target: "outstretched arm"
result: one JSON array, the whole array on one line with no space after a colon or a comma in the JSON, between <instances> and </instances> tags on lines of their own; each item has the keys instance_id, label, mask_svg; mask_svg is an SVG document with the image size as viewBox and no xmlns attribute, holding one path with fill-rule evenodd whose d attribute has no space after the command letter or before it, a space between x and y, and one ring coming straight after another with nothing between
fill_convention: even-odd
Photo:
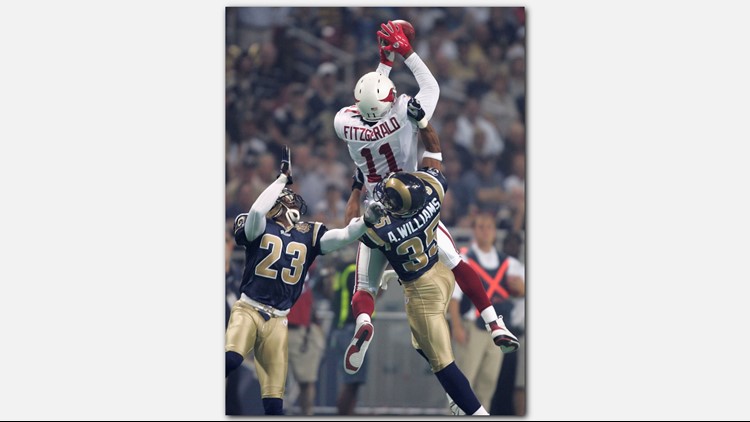
<instances>
[{"instance_id":1,"label":"outstretched arm","mask_svg":"<svg viewBox=\"0 0 750 422\"><path fill-rule=\"evenodd\" d=\"M249 241L252 241L265 231L266 223L266 215L275 204L284 187L288 184L292 184L291 167L291 153L289 148L285 146L283 151L279 177L261 193L252 206L248 213L248 216L244 226L245 235Z\"/></svg>"},{"instance_id":2,"label":"outstretched arm","mask_svg":"<svg viewBox=\"0 0 750 422\"><path fill-rule=\"evenodd\" d=\"M426 65L416 53L414 53L404 61L412 72L418 84L420 89L416 97L423 105L423 109L425 110L427 119L431 118L436 108L439 97L440 91L438 83Z\"/></svg>"},{"instance_id":3,"label":"outstretched arm","mask_svg":"<svg viewBox=\"0 0 750 422\"><path fill-rule=\"evenodd\" d=\"M381 73L387 77L388 77L392 69L394 57L394 52L388 52L381 47L379 48L380 52L380 62L375 72Z\"/></svg>"},{"instance_id":4,"label":"outstretched arm","mask_svg":"<svg viewBox=\"0 0 750 422\"><path fill-rule=\"evenodd\" d=\"M358 239L365 233L368 227L378 222L384 214L383 206L373 200L368 206L363 217L359 217L352 220L346 227L339 229L332 229L325 232L321 238L321 242L320 246L323 255L341 248Z\"/></svg>"},{"instance_id":5,"label":"outstretched arm","mask_svg":"<svg viewBox=\"0 0 750 422\"><path fill-rule=\"evenodd\" d=\"M423 104L427 119L431 118L435 110L439 96L439 86L435 78L422 60L414 51L402 29L399 25L389 21L388 24L381 24L382 31L378 31L378 37L382 42L381 52L397 52L404 57L406 65L412 72L419 86L420 90L416 96Z\"/></svg>"},{"instance_id":6,"label":"outstretched arm","mask_svg":"<svg viewBox=\"0 0 750 422\"><path fill-rule=\"evenodd\" d=\"M339 249L355 241L364 234L367 228L362 218L356 218L349 223L346 227L339 229L331 229L325 232L321 238L320 242L320 246L322 254L326 254Z\"/></svg>"},{"instance_id":7,"label":"outstretched arm","mask_svg":"<svg viewBox=\"0 0 750 422\"><path fill-rule=\"evenodd\" d=\"M287 183L287 176L283 173L270 185L261 193L250 209L248 215L244 228L247 239L252 241L265 231L266 223L266 215L274 205L278 197Z\"/></svg>"}]
</instances>

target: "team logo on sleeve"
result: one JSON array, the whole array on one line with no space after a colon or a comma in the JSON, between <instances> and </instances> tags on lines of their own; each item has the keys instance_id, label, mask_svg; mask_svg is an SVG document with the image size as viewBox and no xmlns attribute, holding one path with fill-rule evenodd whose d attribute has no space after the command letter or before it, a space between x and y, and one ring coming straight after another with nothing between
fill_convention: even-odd
<instances>
[{"instance_id":1,"label":"team logo on sleeve","mask_svg":"<svg viewBox=\"0 0 750 422\"><path fill-rule=\"evenodd\" d=\"M235 219L233 231L236 232L241 229L243 229L247 218L248 214L244 213L239 215Z\"/></svg>"},{"instance_id":2,"label":"team logo on sleeve","mask_svg":"<svg viewBox=\"0 0 750 422\"><path fill-rule=\"evenodd\" d=\"M306 233L310 231L311 227L309 223L304 222L300 222L294 227L301 233Z\"/></svg>"},{"instance_id":3,"label":"team logo on sleeve","mask_svg":"<svg viewBox=\"0 0 750 422\"><path fill-rule=\"evenodd\" d=\"M425 184L425 188L427 193L427 195L431 195L433 192L433 190L429 185Z\"/></svg>"}]
</instances>

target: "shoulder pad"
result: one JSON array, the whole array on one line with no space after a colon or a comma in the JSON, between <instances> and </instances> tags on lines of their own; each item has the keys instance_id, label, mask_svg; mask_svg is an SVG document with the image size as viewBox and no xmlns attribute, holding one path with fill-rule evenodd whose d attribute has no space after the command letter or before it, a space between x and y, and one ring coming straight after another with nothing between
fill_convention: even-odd
<instances>
[{"instance_id":1,"label":"shoulder pad","mask_svg":"<svg viewBox=\"0 0 750 422\"><path fill-rule=\"evenodd\" d=\"M434 168L430 167L424 167L419 170L431 175L432 176L438 178L441 174L442 173L438 170Z\"/></svg>"}]
</instances>

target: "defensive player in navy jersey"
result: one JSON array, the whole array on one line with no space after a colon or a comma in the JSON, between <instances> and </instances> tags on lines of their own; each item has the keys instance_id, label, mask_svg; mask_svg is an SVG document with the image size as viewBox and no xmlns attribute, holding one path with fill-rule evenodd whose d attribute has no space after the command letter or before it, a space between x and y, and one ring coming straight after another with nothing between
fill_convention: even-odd
<instances>
[{"instance_id":1,"label":"defensive player in navy jersey","mask_svg":"<svg viewBox=\"0 0 750 422\"><path fill-rule=\"evenodd\" d=\"M373 227L367 230L361 240L367 246L384 254L404 288L406 311L412 335L413 346L427 361L446 392L459 408L469 415L488 415L486 409L481 405L473 392L467 379L454 362L448 325L445 316L455 284L453 273L438 258L437 232L443 198L448 185L440 170L439 138L430 124L420 130L427 152L422 161L422 169L415 172L394 172L376 185L373 197L384 206L386 213ZM347 350L344 365L360 360L362 348L353 343ZM518 340L506 329L502 341L514 350L518 348Z\"/></svg>"},{"instance_id":2,"label":"defensive player in navy jersey","mask_svg":"<svg viewBox=\"0 0 750 422\"><path fill-rule=\"evenodd\" d=\"M317 256L332 252L360 238L370 224L377 221L384 214L380 204L370 204L362 217L354 218L345 228L328 230L321 222L302 222L299 217L307 211L303 198L285 186L292 183L289 149L284 148L280 176L263 191L247 214L240 214L234 222L234 237L237 244L245 247L245 266L240 291L240 299L233 305L226 335L226 375L240 366L245 356L254 350L264 409L266 414L283 414L283 397L288 366L287 327L286 315L301 293L307 270Z\"/></svg>"}]
</instances>

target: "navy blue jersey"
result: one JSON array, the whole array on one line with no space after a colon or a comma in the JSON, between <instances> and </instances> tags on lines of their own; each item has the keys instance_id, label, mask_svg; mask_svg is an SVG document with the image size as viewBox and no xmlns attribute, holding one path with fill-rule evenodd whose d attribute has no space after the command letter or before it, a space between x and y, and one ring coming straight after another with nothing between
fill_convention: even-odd
<instances>
[{"instance_id":1,"label":"navy blue jersey","mask_svg":"<svg viewBox=\"0 0 750 422\"><path fill-rule=\"evenodd\" d=\"M327 229L322 223L299 222L287 233L277 222L267 218L265 232L251 242L246 238L243 220L235 225L235 240L238 245L245 246L245 267L240 290L252 299L280 310L290 309L300 296L308 269L318 255L322 254L319 241Z\"/></svg>"},{"instance_id":2,"label":"navy blue jersey","mask_svg":"<svg viewBox=\"0 0 750 422\"><path fill-rule=\"evenodd\" d=\"M388 260L402 281L410 281L415 280L431 268L438 260L438 247L436 239L436 232L439 222L441 205L447 186L446 180L439 170L428 168L412 173L425 182L427 196L424 208L413 216L408 218L401 218L391 215L385 216L362 236L361 240L367 247L379 249L384 252Z\"/></svg>"}]
</instances>

